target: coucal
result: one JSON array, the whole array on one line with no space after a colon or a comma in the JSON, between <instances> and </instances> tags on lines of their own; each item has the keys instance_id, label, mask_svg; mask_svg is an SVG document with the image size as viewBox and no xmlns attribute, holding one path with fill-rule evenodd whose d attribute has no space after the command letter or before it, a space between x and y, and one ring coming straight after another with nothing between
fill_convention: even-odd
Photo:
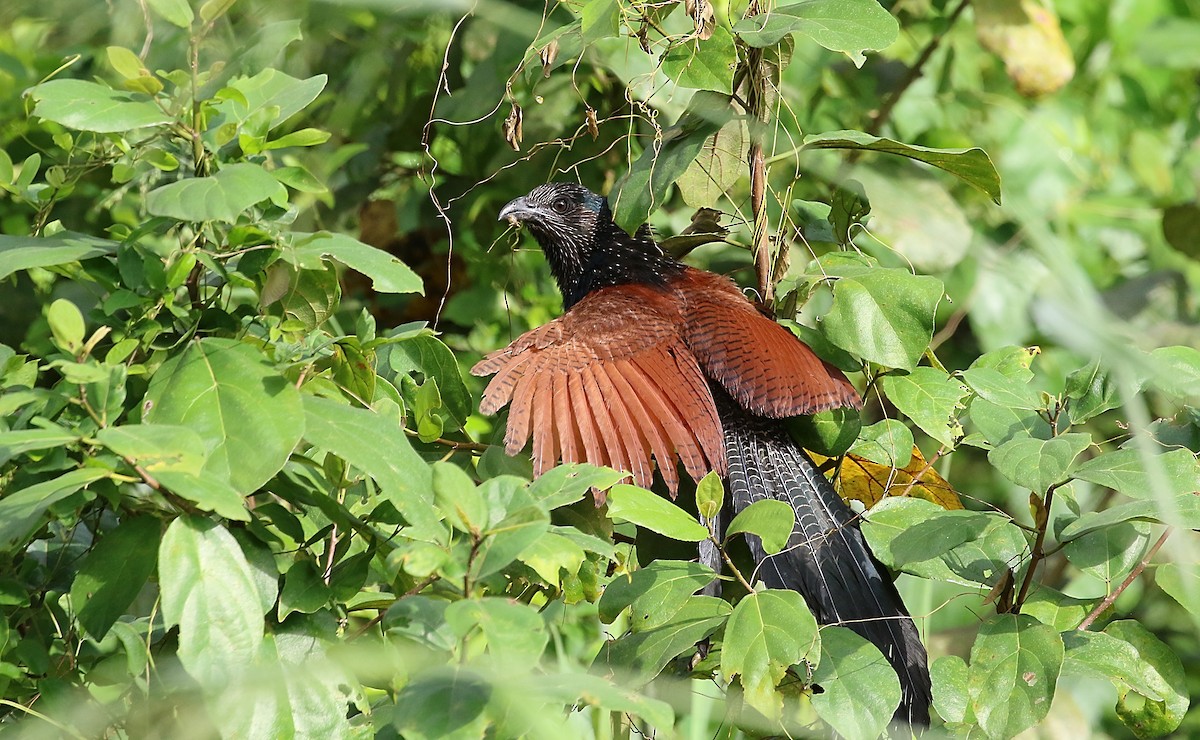
<instances>
[{"instance_id":1,"label":"coucal","mask_svg":"<svg viewBox=\"0 0 1200 740\"><path fill-rule=\"evenodd\" d=\"M654 461L673 498L679 485L678 460L696 481L713 469L726 479L734 514L759 499L778 499L794 507L796 523L786 549L768 557L757 537L748 537L762 579L769 587L798 590L820 623L845 625L876 645L896 670L903 690L896 719L926 725L931 692L925 651L916 628L889 576L869 551L852 513L804 450L790 438L782 419L839 407L861 407L861 399L843 373L821 360L788 330L760 314L728 278L682 264L661 250L645 227L632 236L614 224L607 200L579 185L552 182L506 204L499 217L527 226L541 247L563 297L564 315L519 337L507 347L489 354L470 371L491 378L479 407L487 415L511 404L505 440L507 454L517 455L532 434L535 475L563 462L587 462L628 472L641 487L652 485ZM720 562L714 547L701 545L701 559L719 571Z\"/></svg>"}]
</instances>

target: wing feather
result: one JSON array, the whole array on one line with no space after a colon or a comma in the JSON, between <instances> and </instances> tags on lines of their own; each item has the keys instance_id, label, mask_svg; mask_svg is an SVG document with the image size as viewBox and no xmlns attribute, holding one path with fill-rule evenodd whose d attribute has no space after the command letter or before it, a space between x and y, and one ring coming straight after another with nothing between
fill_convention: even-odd
<instances>
[{"instance_id":1,"label":"wing feather","mask_svg":"<svg viewBox=\"0 0 1200 740\"><path fill-rule=\"evenodd\" d=\"M677 489L676 455L683 460L687 472L697 480L711 469L725 470L722 427L702 369L684 342L684 320L674 295L649 286L623 285L592 292L560 318L524 334L507 347L489 354L471 370L474 375L495 375L484 392L481 411L489 414L510 403L509 423L505 439L506 453L515 455L532 435L535 472L540 474L560 460L581 460L630 472L639 483L647 486L652 478L651 460L656 461L672 495Z\"/></svg>"},{"instance_id":2,"label":"wing feather","mask_svg":"<svg viewBox=\"0 0 1200 740\"><path fill-rule=\"evenodd\" d=\"M745 408L754 413L775 418L803 415L838 407L861 407L861 398L842 372L825 362L786 328L761 315L727 278L690 268L673 286L685 309L685 342L708 377L718 382Z\"/></svg>"}]
</instances>

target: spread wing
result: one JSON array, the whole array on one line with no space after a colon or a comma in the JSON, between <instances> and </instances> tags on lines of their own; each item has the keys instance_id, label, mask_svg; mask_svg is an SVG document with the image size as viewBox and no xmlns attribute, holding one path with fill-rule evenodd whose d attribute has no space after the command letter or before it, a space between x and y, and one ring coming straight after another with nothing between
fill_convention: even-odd
<instances>
[{"instance_id":1,"label":"spread wing","mask_svg":"<svg viewBox=\"0 0 1200 740\"><path fill-rule=\"evenodd\" d=\"M687 345L708 376L719 383L745 408L753 413L774 418L797 416L844 406L861 407L861 398L841 371L820 359L788 330L760 314L728 278L690 268L674 285L682 300L685 319L684 337Z\"/></svg>"},{"instance_id":2,"label":"spread wing","mask_svg":"<svg viewBox=\"0 0 1200 740\"><path fill-rule=\"evenodd\" d=\"M679 486L675 460L681 459L689 475L698 480L711 469L725 475L725 457L721 424L703 373L681 336L682 315L670 296L650 287L626 285L592 292L561 317L523 335L507 347L489 354L470 371L479 376L494 374L483 395L479 411L488 415L511 403L505 442L507 454L519 453L532 433L534 471L539 475L558 462L588 462L630 472L639 485L650 486L653 475L650 459L654 458L673 496Z\"/></svg>"}]
</instances>

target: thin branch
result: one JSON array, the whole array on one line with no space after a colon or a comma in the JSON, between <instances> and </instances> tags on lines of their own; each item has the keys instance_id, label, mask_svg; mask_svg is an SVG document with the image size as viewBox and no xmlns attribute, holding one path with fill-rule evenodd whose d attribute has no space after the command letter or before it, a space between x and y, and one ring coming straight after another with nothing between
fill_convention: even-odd
<instances>
[{"instance_id":1,"label":"thin branch","mask_svg":"<svg viewBox=\"0 0 1200 740\"><path fill-rule=\"evenodd\" d=\"M481 453L487 450L491 445L484 443L468 441L457 441L438 437L430 442L449 447L454 450L467 450ZM405 433L412 437L419 437L419 432L405 428Z\"/></svg>"},{"instance_id":2,"label":"thin branch","mask_svg":"<svg viewBox=\"0 0 1200 740\"><path fill-rule=\"evenodd\" d=\"M890 118L896 105L911 85L920 78L924 67L932 56L955 23L969 4L969 0L961 0L948 17L945 29L933 36L916 60L910 67L900 84L887 99L865 129L868 134L877 135L882 128Z\"/></svg>"},{"instance_id":3,"label":"thin branch","mask_svg":"<svg viewBox=\"0 0 1200 740\"><path fill-rule=\"evenodd\" d=\"M1014 613L1019 613L1026 599L1037 569L1041 562L1045 557L1044 545L1046 533L1049 527L1050 512L1053 501L1053 496L1056 489L1061 484L1057 484L1050 487L1041 502L1043 514L1039 516L1040 521L1036 522L1037 526L1037 534L1031 557L1030 563L1017 596L1014 602Z\"/></svg>"},{"instance_id":4,"label":"thin branch","mask_svg":"<svg viewBox=\"0 0 1200 740\"><path fill-rule=\"evenodd\" d=\"M753 594L755 591L753 587L741 573L732 560L726 551L716 539L715 537L709 537L716 546L724 561L740 584L746 589L748 593Z\"/></svg>"},{"instance_id":5,"label":"thin branch","mask_svg":"<svg viewBox=\"0 0 1200 740\"><path fill-rule=\"evenodd\" d=\"M1080 624L1076 629L1081 630L1087 630L1103 612L1111 606L1115 601L1132 583L1138 577L1161 548L1174 529L1169 526L1157 541L1150 549L1138 564L1117 588L1104 599Z\"/></svg>"},{"instance_id":6,"label":"thin branch","mask_svg":"<svg viewBox=\"0 0 1200 740\"><path fill-rule=\"evenodd\" d=\"M382 622L386 615L388 609L380 609L377 615L373 618L352 636L348 640L353 640L358 639L375 626ZM416 595L425 588L441 578L436 574L432 574L418 582L404 594L400 598Z\"/></svg>"}]
</instances>

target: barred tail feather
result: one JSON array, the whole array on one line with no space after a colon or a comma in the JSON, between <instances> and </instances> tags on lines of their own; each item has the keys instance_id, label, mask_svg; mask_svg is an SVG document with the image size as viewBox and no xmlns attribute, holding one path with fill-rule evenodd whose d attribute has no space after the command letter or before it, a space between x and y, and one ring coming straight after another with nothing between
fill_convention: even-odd
<instances>
[{"instance_id":1,"label":"barred tail feather","mask_svg":"<svg viewBox=\"0 0 1200 740\"><path fill-rule=\"evenodd\" d=\"M926 653L915 626L890 578L868 549L852 513L807 454L793 442L780 422L753 416L728 401L720 405L729 465L728 479L734 512L740 511L754 501L769 498L790 502L796 514L796 525L786 548L776 555L766 556L757 537L749 537L751 550L759 567L759 576L769 587L799 590L820 623L847 626L877 646L898 673L903 696L895 717L910 724L928 725L931 690Z\"/></svg>"}]
</instances>

